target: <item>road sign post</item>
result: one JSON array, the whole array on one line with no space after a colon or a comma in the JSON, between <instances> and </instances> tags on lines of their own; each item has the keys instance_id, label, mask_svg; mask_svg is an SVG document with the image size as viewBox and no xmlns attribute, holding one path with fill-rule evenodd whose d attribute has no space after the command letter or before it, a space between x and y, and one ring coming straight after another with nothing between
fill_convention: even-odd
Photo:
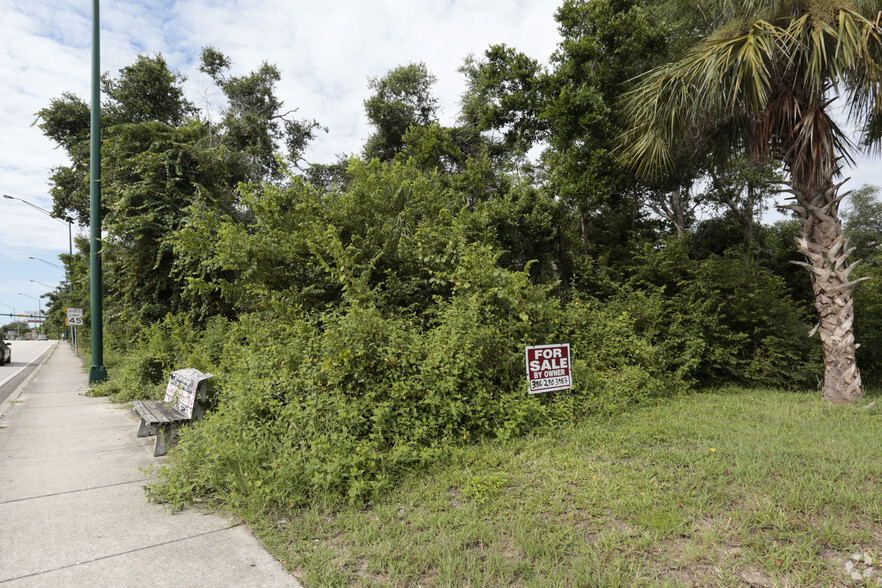
<instances>
[{"instance_id":1,"label":"road sign post","mask_svg":"<svg viewBox=\"0 0 882 588\"><path fill-rule=\"evenodd\" d=\"M83 310L80 308L66 308L64 311L66 315L65 324L72 327L72 341L71 341L76 355L78 352L77 329L75 327L83 325Z\"/></svg>"},{"instance_id":2,"label":"road sign post","mask_svg":"<svg viewBox=\"0 0 882 588\"><path fill-rule=\"evenodd\" d=\"M68 308L65 310L66 316L66 326L79 326L83 325L83 312L81 308Z\"/></svg>"}]
</instances>

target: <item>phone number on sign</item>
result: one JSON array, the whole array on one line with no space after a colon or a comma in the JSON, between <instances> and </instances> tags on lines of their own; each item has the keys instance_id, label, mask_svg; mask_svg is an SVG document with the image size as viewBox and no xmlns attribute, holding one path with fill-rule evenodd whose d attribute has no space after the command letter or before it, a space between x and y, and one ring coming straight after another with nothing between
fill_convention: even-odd
<instances>
[{"instance_id":1,"label":"phone number on sign","mask_svg":"<svg viewBox=\"0 0 882 588\"><path fill-rule=\"evenodd\" d=\"M533 380L530 381L530 390L540 390L548 388L563 387L567 387L571 386L571 377L567 376L562 377L548 378Z\"/></svg>"}]
</instances>

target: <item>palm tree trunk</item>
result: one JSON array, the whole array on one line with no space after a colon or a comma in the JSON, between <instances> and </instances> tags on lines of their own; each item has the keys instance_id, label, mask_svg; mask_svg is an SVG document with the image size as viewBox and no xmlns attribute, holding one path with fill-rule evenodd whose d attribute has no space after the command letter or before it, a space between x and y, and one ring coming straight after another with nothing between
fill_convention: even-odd
<instances>
[{"instance_id":1,"label":"palm tree trunk","mask_svg":"<svg viewBox=\"0 0 882 588\"><path fill-rule=\"evenodd\" d=\"M849 282L849 275L857 263L848 265L847 260L850 254L838 214L839 203L843 196L837 196L839 186L827 181L820 189L800 188L795 183L790 185L798 203L789 207L799 215L803 222L803 236L797 239L799 251L805 256L806 262L793 262L810 270L815 298L815 304L820 320L816 330L820 333L825 363L825 373L823 385L823 398L834 403L852 403L864 396L860 373L855 360L856 346L853 333L853 290L856 284L869 278Z\"/></svg>"}]
</instances>

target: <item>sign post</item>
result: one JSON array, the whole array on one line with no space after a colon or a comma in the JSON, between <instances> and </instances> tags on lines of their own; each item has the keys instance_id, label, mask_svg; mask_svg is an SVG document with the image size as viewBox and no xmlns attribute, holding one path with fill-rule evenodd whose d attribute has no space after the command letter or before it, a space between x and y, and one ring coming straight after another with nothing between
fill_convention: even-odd
<instances>
[{"instance_id":1,"label":"sign post","mask_svg":"<svg viewBox=\"0 0 882 588\"><path fill-rule=\"evenodd\" d=\"M72 343L74 348L75 354L78 353L77 340L77 332L76 327L83 325L83 310L80 308L65 308L66 319L65 324L72 327Z\"/></svg>"},{"instance_id":2,"label":"sign post","mask_svg":"<svg viewBox=\"0 0 882 588\"><path fill-rule=\"evenodd\" d=\"M529 385L529 393L533 394L566 389L572 387L571 356L569 343L548 345L528 346L525 351L527 376Z\"/></svg>"},{"instance_id":3,"label":"sign post","mask_svg":"<svg viewBox=\"0 0 882 588\"><path fill-rule=\"evenodd\" d=\"M81 308L68 308L65 310L66 316L66 326L81 326L83 323L83 312Z\"/></svg>"}]
</instances>

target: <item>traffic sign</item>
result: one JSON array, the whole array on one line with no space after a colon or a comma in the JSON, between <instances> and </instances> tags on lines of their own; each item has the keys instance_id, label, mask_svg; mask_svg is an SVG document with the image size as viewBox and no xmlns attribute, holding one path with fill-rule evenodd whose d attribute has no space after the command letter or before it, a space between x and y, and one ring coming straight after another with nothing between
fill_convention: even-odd
<instances>
[{"instance_id":1,"label":"traffic sign","mask_svg":"<svg viewBox=\"0 0 882 588\"><path fill-rule=\"evenodd\" d=\"M66 326L83 326L83 317L82 319L83 312L81 308L65 308L66 318Z\"/></svg>"}]
</instances>

